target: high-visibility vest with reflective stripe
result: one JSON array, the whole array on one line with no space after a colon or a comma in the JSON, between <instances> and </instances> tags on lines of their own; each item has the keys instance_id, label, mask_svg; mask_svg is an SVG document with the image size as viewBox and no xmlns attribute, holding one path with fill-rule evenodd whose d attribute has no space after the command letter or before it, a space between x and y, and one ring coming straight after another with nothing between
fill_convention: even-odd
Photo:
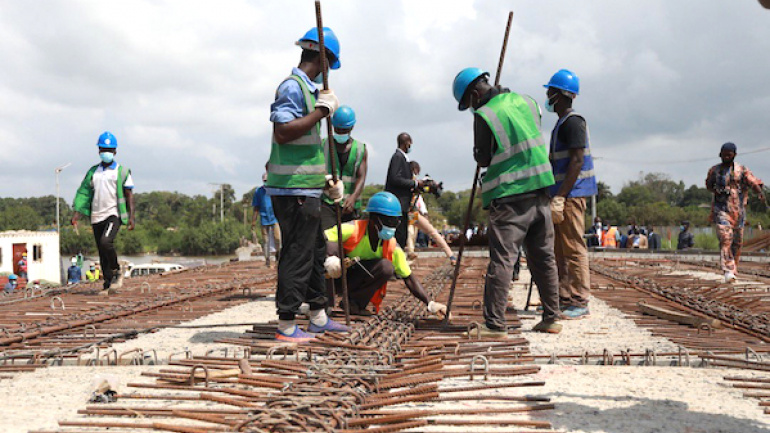
<instances>
[{"instance_id":1,"label":"high-visibility vest with reflective stripe","mask_svg":"<svg viewBox=\"0 0 770 433\"><path fill-rule=\"evenodd\" d=\"M349 152L347 161L340 175L339 170L340 164L338 151L333 152L337 169L337 173L339 177L343 182L345 196L352 194L355 188L356 178L358 170L362 162L366 148L366 144L353 139L351 144L349 144ZM328 147L325 139L323 145L325 158L327 162L327 171L331 174L331 160L328 155ZM360 209L362 205L362 201L360 197L355 203L355 209ZM334 202L324 194L323 198L326 203L331 204Z\"/></svg>"},{"instance_id":2,"label":"high-visibility vest with reflective stripe","mask_svg":"<svg viewBox=\"0 0 770 433\"><path fill-rule=\"evenodd\" d=\"M73 204L73 210L74 210L86 216L91 216L91 207L94 195L93 176L98 168L102 164L97 164L90 168L77 191ZM127 203L124 191L124 186L127 179L131 173L131 169L125 168L121 164L117 164L117 189L116 193L119 216L123 224L128 224L129 215Z\"/></svg>"},{"instance_id":3,"label":"high-visibility vest with reflective stripe","mask_svg":"<svg viewBox=\"0 0 770 433\"><path fill-rule=\"evenodd\" d=\"M490 164L482 181L482 200L485 208L495 199L520 194L544 188L553 184L554 180L548 158L548 150L545 145L540 130L540 111L535 100L513 93L503 93L494 97L476 112L487 124L493 133L496 143Z\"/></svg>"},{"instance_id":4,"label":"high-visibility vest with reflective stripe","mask_svg":"<svg viewBox=\"0 0 770 433\"><path fill-rule=\"evenodd\" d=\"M556 183L550 189L551 195L555 195L565 179L570 160L569 153L569 148L566 143L561 142L558 138L559 129L568 118L572 116L581 116L573 111L558 120L552 133L550 145L550 158ZM579 176L567 197L589 197L597 194L598 192L593 163L590 150L590 135L586 125L586 147L584 151L583 162Z\"/></svg>"},{"instance_id":5,"label":"high-visibility vest with reflective stripe","mask_svg":"<svg viewBox=\"0 0 770 433\"><path fill-rule=\"evenodd\" d=\"M346 257L354 250L361 241L366 233L368 224L368 220L356 220L354 223L354 230L350 237L343 243L343 247ZM393 252L396 247L396 240L392 238L386 241L382 241L382 258L392 262L393 260ZM370 301L374 306L377 313L379 314L380 306L386 294L387 288L387 281L377 290Z\"/></svg>"},{"instance_id":6,"label":"high-visibility vest with reflective stripe","mask_svg":"<svg viewBox=\"0 0 770 433\"><path fill-rule=\"evenodd\" d=\"M601 246L606 247L613 248L617 247L616 237L617 233L617 228L612 226L609 230L605 231L602 237L602 242Z\"/></svg>"},{"instance_id":7,"label":"high-visibility vest with reflective stripe","mask_svg":"<svg viewBox=\"0 0 770 433\"><path fill-rule=\"evenodd\" d=\"M326 168L320 132L320 121L310 129L305 135L284 144L278 144L273 134L271 152L268 167L268 173L267 186L277 188L310 188L319 189L324 187ZM303 79L296 75L292 75L286 79L292 79L296 81L302 90L305 102L303 115L307 115L315 109L315 96L310 91Z\"/></svg>"}]
</instances>

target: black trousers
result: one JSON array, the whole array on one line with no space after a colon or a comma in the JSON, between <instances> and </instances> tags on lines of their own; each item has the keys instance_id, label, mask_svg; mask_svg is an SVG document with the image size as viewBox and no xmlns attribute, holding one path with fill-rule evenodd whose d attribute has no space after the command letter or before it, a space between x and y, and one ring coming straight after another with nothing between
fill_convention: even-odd
<instances>
[{"instance_id":1,"label":"black trousers","mask_svg":"<svg viewBox=\"0 0 770 433\"><path fill-rule=\"evenodd\" d=\"M373 296L382 285L388 282L395 272L393 264L389 261L385 259L373 259L369 260L362 260L358 263L347 269L348 296L351 303L356 305L361 309L366 308ZM339 295L342 291L341 278L334 280L334 287Z\"/></svg>"},{"instance_id":2,"label":"black trousers","mask_svg":"<svg viewBox=\"0 0 770 433\"><path fill-rule=\"evenodd\" d=\"M409 218L408 211L403 211L399 224L396 229L395 238L397 242L402 249L405 249L406 247L408 235L408 230Z\"/></svg>"},{"instance_id":3,"label":"black trousers","mask_svg":"<svg viewBox=\"0 0 770 433\"><path fill-rule=\"evenodd\" d=\"M336 214L336 208L335 206L322 201L321 208L321 221L322 229L326 230L337 225ZM355 210L351 213L341 213L341 222L343 223L355 220L360 218L360 211Z\"/></svg>"},{"instance_id":4,"label":"black trousers","mask_svg":"<svg viewBox=\"0 0 770 433\"><path fill-rule=\"evenodd\" d=\"M303 302L310 303L310 310L325 308L327 304L324 274L324 262L326 255L326 242L321 226L321 199L301 196L272 196L273 207L280 226L282 238L282 247L278 267L278 282L276 296L276 306L280 320L293 320Z\"/></svg>"},{"instance_id":5,"label":"black trousers","mask_svg":"<svg viewBox=\"0 0 770 433\"><path fill-rule=\"evenodd\" d=\"M120 271L117 254L114 244L114 241L122 224L120 218L116 216L111 216L105 220L92 225L94 235L99 253L100 261L100 265L104 275L105 286L108 286L112 278L117 275Z\"/></svg>"}]
</instances>

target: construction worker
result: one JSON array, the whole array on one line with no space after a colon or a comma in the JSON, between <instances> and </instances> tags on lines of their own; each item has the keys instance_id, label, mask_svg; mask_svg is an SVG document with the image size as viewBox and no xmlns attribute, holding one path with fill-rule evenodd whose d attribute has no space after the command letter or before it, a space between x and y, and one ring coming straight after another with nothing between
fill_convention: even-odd
<instances>
[{"instance_id":1,"label":"construction worker","mask_svg":"<svg viewBox=\"0 0 770 433\"><path fill-rule=\"evenodd\" d=\"M67 271L67 278L68 284L72 284L79 283L82 277L81 272L81 268L78 266L76 257L72 257L71 261L71 265Z\"/></svg>"},{"instance_id":2,"label":"construction worker","mask_svg":"<svg viewBox=\"0 0 770 433\"><path fill-rule=\"evenodd\" d=\"M417 190L412 198L409 215L408 237L406 250L410 261L417 257L414 252L415 242L418 231L421 231L429 236L442 250L450 261L451 266L456 263L456 258L444 238L432 225L427 217L428 213L421 191ZM422 169L417 161L410 161L410 167L416 180Z\"/></svg>"},{"instance_id":3,"label":"construction worker","mask_svg":"<svg viewBox=\"0 0 770 433\"><path fill-rule=\"evenodd\" d=\"M98 280L100 276L100 274L99 270L94 263L91 263L91 264L88 271L86 271L86 280L89 282L94 282Z\"/></svg>"},{"instance_id":4,"label":"construction worker","mask_svg":"<svg viewBox=\"0 0 770 433\"><path fill-rule=\"evenodd\" d=\"M482 204L489 209L488 229L490 256L484 292L484 311L485 325L478 330L481 336L505 338L507 334L505 315L509 286L512 280L514 263L521 245L525 245L529 269L538 288L543 308L542 321L532 329L538 332L559 333L562 327L557 321L559 317L558 275L554 254L554 231L549 204L548 188L555 183L548 157L548 150L544 143L540 130L540 108L531 97L519 95L503 88L491 86L488 82L489 73L475 67L462 70L454 79L453 92L459 110L474 109L474 157L479 166L488 168L482 180Z\"/></svg>"},{"instance_id":5,"label":"construction worker","mask_svg":"<svg viewBox=\"0 0 770 433\"><path fill-rule=\"evenodd\" d=\"M371 197L366 208L368 219L361 219L342 225L342 235L344 256L357 262L347 270L347 279L351 314L371 315L367 308L369 303L373 304L375 312L379 312L381 304L386 294L387 283L395 275L402 279L412 295L424 303L428 312L443 318L446 313L446 306L430 299L417 278L413 276L404 252L394 239L396 229L402 214L400 201L391 192L378 192ZM342 270L339 250L337 226L325 231L327 242L327 257L325 263L326 273L333 278L340 278Z\"/></svg>"},{"instance_id":6,"label":"construction worker","mask_svg":"<svg viewBox=\"0 0 770 433\"><path fill-rule=\"evenodd\" d=\"M571 319L586 317L590 314L588 306L590 290L590 276L587 247L583 238L585 223L586 197L595 196L598 191L590 149L588 128L585 119L572 108L573 102L579 93L579 78L572 72L562 68L552 76L548 83L544 86L547 90L546 111L558 113L559 118L552 131L549 157L551 161L555 182L550 188L552 216L555 227L554 245L559 278L560 305L565 316Z\"/></svg>"},{"instance_id":7,"label":"construction worker","mask_svg":"<svg viewBox=\"0 0 770 433\"><path fill-rule=\"evenodd\" d=\"M273 267L270 260L272 249L275 253L275 261L278 262L280 257L281 238L279 225L277 221L273 210L272 199L267 193L264 185L267 181L267 172L262 175L263 185L256 189L253 195L252 202L253 211L252 220L252 230L256 230L256 223L257 215L260 215L260 224L263 243L263 252L265 257L266 265L271 268Z\"/></svg>"},{"instance_id":8,"label":"construction worker","mask_svg":"<svg viewBox=\"0 0 770 433\"><path fill-rule=\"evenodd\" d=\"M338 108L332 117L332 123L334 131L333 138L336 151L333 156L335 158L338 177L343 181L345 198L342 204L341 221L346 222L360 218L361 200L367 173L367 161L368 157L367 146L364 142L352 138L351 133L356 123L356 116L354 110L348 106L343 105ZM324 194L321 212L322 226L324 230L337 225L336 212L336 203ZM324 148L328 172L331 172L331 159L328 154L328 145L324 142Z\"/></svg>"},{"instance_id":9,"label":"construction worker","mask_svg":"<svg viewBox=\"0 0 770 433\"><path fill-rule=\"evenodd\" d=\"M23 251L22 256L22 257L17 264L18 268L18 277L21 278L26 279L28 276L28 270L27 253Z\"/></svg>"},{"instance_id":10,"label":"construction worker","mask_svg":"<svg viewBox=\"0 0 770 433\"><path fill-rule=\"evenodd\" d=\"M8 277L8 281L5 285L4 288L4 292L7 294L11 294L14 292L18 285L18 279L17 275L11 273Z\"/></svg>"},{"instance_id":11,"label":"construction worker","mask_svg":"<svg viewBox=\"0 0 770 433\"><path fill-rule=\"evenodd\" d=\"M603 233L601 243L603 248L618 248L618 244L620 239L620 235L617 226L612 225L608 220L606 224L607 229Z\"/></svg>"},{"instance_id":12,"label":"construction worker","mask_svg":"<svg viewBox=\"0 0 770 433\"><path fill-rule=\"evenodd\" d=\"M93 231L99 253L101 266L104 272L103 295L113 294L114 290L122 286L123 274L120 267L114 241L122 224L127 226L128 230L134 230L135 224L134 183L130 169L114 161L118 144L115 136L107 130L99 136L97 143L100 163L90 168L76 193L73 205L74 214L71 220L72 225L77 227L81 215L90 216Z\"/></svg>"},{"instance_id":13,"label":"construction worker","mask_svg":"<svg viewBox=\"0 0 770 433\"><path fill-rule=\"evenodd\" d=\"M306 342L315 337L310 333L345 332L349 329L328 318L325 309L327 305L324 271L324 262L326 255L326 242L321 226L321 197L323 192L333 201L340 202L343 195L343 183L339 180L334 184L328 180L321 136L321 120L334 114L340 102L331 90L319 91L318 84L322 82L322 62L317 28L311 28L297 43L302 49L299 65L292 69L291 75L279 85L274 102L271 106L270 120L273 124L273 132L266 190L271 197L275 214L281 227L283 246L278 265L278 279L276 297L278 319L277 340L292 342ZM340 67L340 43L330 28L324 28L326 64L334 71ZM308 334L297 326L295 318L303 301L310 305Z\"/></svg>"},{"instance_id":14,"label":"construction worker","mask_svg":"<svg viewBox=\"0 0 770 433\"><path fill-rule=\"evenodd\" d=\"M720 153L721 163L712 167L709 171L706 178L706 188L713 193L712 207L710 221L715 223L720 246L720 265L724 274L724 282L729 283L736 281L737 271L737 264L740 259L741 250L749 190L753 189L758 195L760 200L767 202L763 190L763 182L752 174L748 168L734 161L737 154L737 147L734 143L728 142L721 147Z\"/></svg>"}]
</instances>

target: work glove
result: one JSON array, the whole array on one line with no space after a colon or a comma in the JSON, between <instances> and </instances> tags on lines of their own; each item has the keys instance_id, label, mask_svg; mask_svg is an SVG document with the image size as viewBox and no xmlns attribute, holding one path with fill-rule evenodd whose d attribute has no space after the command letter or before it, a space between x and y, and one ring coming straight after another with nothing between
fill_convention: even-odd
<instances>
[{"instance_id":1,"label":"work glove","mask_svg":"<svg viewBox=\"0 0 770 433\"><path fill-rule=\"evenodd\" d=\"M554 224L561 224L564 220L564 208L565 198L560 196L556 196L551 200L550 207L552 218Z\"/></svg>"},{"instance_id":2,"label":"work glove","mask_svg":"<svg viewBox=\"0 0 770 433\"><path fill-rule=\"evenodd\" d=\"M343 183L339 178L335 184L331 175L326 175L326 186L324 189L324 194L336 203L338 203L342 200L344 191L343 187Z\"/></svg>"},{"instance_id":3,"label":"work glove","mask_svg":"<svg viewBox=\"0 0 770 433\"><path fill-rule=\"evenodd\" d=\"M429 301L427 308L428 312L432 314L436 314L439 318L443 320L446 316L447 312L447 306L443 304L433 301Z\"/></svg>"},{"instance_id":4,"label":"work glove","mask_svg":"<svg viewBox=\"0 0 770 433\"><path fill-rule=\"evenodd\" d=\"M328 110L327 116L331 117L336 110L339 106L339 102L336 96L332 90L322 90L319 92L319 96L316 101L315 108L319 109L322 107Z\"/></svg>"},{"instance_id":5,"label":"work glove","mask_svg":"<svg viewBox=\"0 0 770 433\"><path fill-rule=\"evenodd\" d=\"M325 259L324 266L327 276L334 279L342 277L342 267L341 262L339 258L335 256L330 256Z\"/></svg>"}]
</instances>

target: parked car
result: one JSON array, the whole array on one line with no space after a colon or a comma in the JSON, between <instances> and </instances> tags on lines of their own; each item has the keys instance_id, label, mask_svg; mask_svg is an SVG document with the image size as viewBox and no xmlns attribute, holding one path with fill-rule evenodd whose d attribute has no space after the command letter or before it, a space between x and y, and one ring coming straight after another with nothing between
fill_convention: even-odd
<instances>
[{"instance_id":1,"label":"parked car","mask_svg":"<svg viewBox=\"0 0 770 433\"><path fill-rule=\"evenodd\" d=\"M175 271L185 269L182 265L170 263L150 263L152 264L136 265L132 267L127 271L131 273L126 277L132 277L143 276L162 273L166 273L171 271Z\"/></svg>"}]
</instances>

